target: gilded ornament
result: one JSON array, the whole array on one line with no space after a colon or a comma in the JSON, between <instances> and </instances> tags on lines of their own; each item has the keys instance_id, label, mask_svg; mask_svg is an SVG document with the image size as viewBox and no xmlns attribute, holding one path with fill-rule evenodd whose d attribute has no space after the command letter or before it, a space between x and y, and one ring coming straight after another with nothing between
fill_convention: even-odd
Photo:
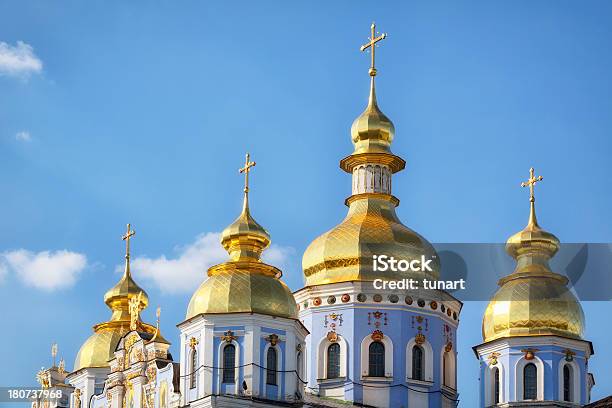
<instances>
[{"instance_id":1,"label":"gilded ornament","mask_svg":"<svg viewBox=\"0 0 612 408\"><path fill-rule=\"evenodd\" d=\"M573 361L574 357L575 354L576 356L576 353L569 349L566 349L565 352L565 361L569 362Z\"/></svg>"},{"instance_id":2,"label":"gilded ornament","mask_svg":"<svg viewBox=\"0 0 612 408\"><path fill-rule=\"evenodd\" d=\"M446 343L445 348L445 352L450 352L453 348L453 343L449 341L450 342Z\"/></svg>"},{"instance_id":3,"label":"gilded ornament","mask_svg":"<svg viewBox=\"0 0 612 408\"><path fill-rule=\"evenodd\" d=\"M221 341L227 342L229 343L237 339L237 338L232 330L227 330L229 331L224 332L223 336L221 336Z\"/></svg>"},{"instance_id":4,"label":"gilded ornament","mask_svg":"<svg viewBox=\"0 0 612 408\"><path fill-rule=\"evenodd\" d=\"M497 365L498 361L498 357L500 356L500 353L494 352L490 354L488 358L489 362L489 364L493 366Z\"/></svg>"},{"instance_id":5,"label":"gilded ornament","mask_svg":"<svg viewBox=\"0 0 612 408\"><path fill-rule=\"evenodd\" d=\"M371 335L372 340L375 341L382 341L384 337L384 335L382 331L377 329L376 331L375 329Z\"/></svg>"},{"instance_id":6,"label":"gilded ornament","mask_svg":"<svg viewBox=\"0 0 612 408\"><path fill-rule=\"evenodd\" d=\"M524 356L526 360L533 360L535 357L535 353L540 350L533 348L529 348L525 349L523 349L520 351L526 354Z\"/></svg>"},{"instance_id":7,"label":"gilded ornament","mask_svg":"<svg viewBox=\"0 0 612 408\"><path fill-rule=\"evenodd\" d=\"M137 330L137 324L139 320L140 307L142 296L142 292L140 292L136 298L130 299L129 303L130 325L130 330Z\"/></svg>"},{"instance_id":8,"label":"gilded ornament","mask_svg":"<svg viewBox=\"0 0 612 408\"><path fill-rule=\"evenodd\" d=\"M415 342L417 345L421 345L425 343L426 339L425 335L421 333L417 333L415 337Z\"/></svg>"},{"instance_id":9,"label":"gilded ornament","mask_svg":"<svg viewBox=\"0 0 612 408\"><path fill-rule=\"evenodd\" d=\"M44 369L44 367L41 367L40 371L37 373L36 378L39 383L43 389L46 389L50 387L51 383L51 378L50 373L49 371Z\"/></svg>"},{"instance_id":10,"label":"gilded ornament","mask_svg":"<svg viewBox=\"0 0 612 408\"><path fill-rule=\"evenodd\" d=\"M320 306L322 302L320 298L318 297L316 297L313 301L313 305L316 306Z\"/></svg>"},{"instance_id":11,"label":"gilded ornament","mask_svg":"<svg viewBox=\"0 0 612 408\"><path fill-rule=\"evenodd\" d=\"M280 341L280 340L279 336L273 333L274 334L271 334L266 338L267 340L272 346L276 346Z\"/></svg>"},{"instance_id":12,"label":"gilded ornament","mask_svg":"<svg viewBox=\"0 0 612 408\"><path fill-rule=\"evenodd\" d=\"M195 337L191 337L189 340L189 347L193 350L199 343L199 342Z\"/></svg>"},{"instance_id":13,"label":"gilded ornament","mask_svg":"<svg viewBox=\"0 0 612 408\"><path fill-rule=\"evenodd\" d=\"M338 340L338 334L334 331L329 331L326 337L328 341L332 343L336 343Z\"/></svg>"},{"instance_id":14,"label":"gilded ornament","mask_svg":"<svg viewBox=\"0 0 612 408\"><path fill-rule=\"evenodd\" d=\"M74 392L74 408L80 408L81 406L81 390L78 388L76 388Z\"/></svg>"},{"instance_id":15,"label":"gilded ornament","mask_svg":"<svg viewBox=\"0 0 612 408\"><path fill-rule=\"evenodd\" d=\"M148 366L146 371L146 375L149 383L154 382L156 378L156 374L157 370L156 369L156 365L153 363Z\"/></svg>"}]
</instances>

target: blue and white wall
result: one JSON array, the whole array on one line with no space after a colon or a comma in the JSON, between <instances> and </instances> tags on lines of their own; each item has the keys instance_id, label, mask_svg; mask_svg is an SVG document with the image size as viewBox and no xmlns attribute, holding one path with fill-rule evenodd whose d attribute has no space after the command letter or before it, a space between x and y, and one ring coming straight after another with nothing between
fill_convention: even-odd
<instances>
[{"instance_id":1,"label":"blue and white wall","mask_svg":"<svg viewBox=\"0 0 612 408\"><path fill-rule=\"evenodd\" d=\"M536 401L555 401L572 403L577 406L585 405L589 401L588 361L592 353L590 341L576 340L552 336L536 336L534 337L515 337L495 340L475 347L476 352L480 360L480 407L494 406L495 402L495 376L499 371L499 403L510 403L517 402L525 406L524 381L524 366L532 362L537 368L537 394ZM569 401L564 400L564 376L563 371L566 364L570 368ZM529 349L533 352L533 357L527 354Z\"/></svg>"},{"instance_id":2,"label":"blue and white wall","mask_svg":"<svg viewBox=\"0 0 612 408\"><path fill-rule=\"evenodd\" d=\"M300 322L291 319L246 313L236 314L200 315L180 324L181 340L180 372L181 377L180 386L182 397L181 405L192 404L209 396L242 395L281 401L293 401L303 395L303 387L298 378L297 370L302 369L303 361L297 362L303 355L304 340L307 332ZM223 350L229 343L235 347L235 374L233 382L223 382ZM270 367L275 373L274 381L267 381L267 355L270 348L276 351L277 367ZM192 355L196 352L196 368L192 363ZM196 379L193 388L190 379L193 374Z\"/></svg>"},{"instance_id":3,"label":"blue and white wall","mask_svg":"<svg viewBox=\"0 0 612 408\"><path fill-rule=\"evenodd\" d=\"M375 291L370 282L348 282L305 288L294 294L300 309L300 318L311 334L306 339L307 383L306 392L318 395L381 407L455 407L458 396L456 389L456 333L461 303L445 293L429 292L429 296L440 295L434 302L426 297L406 296L406 291ZM374 341L379 341L385 346L385 377L368 377L369 346ZM425 337L421 346L424 352L424 380L412 379L412 350L417 341L418 333ZM327 349L334 341L340 345L340 374L338 378L327 378ZM372 337L376 330L382 332L382 337ZM446 363L446 379L442 375Z\"/></svg>"}]
</instances>

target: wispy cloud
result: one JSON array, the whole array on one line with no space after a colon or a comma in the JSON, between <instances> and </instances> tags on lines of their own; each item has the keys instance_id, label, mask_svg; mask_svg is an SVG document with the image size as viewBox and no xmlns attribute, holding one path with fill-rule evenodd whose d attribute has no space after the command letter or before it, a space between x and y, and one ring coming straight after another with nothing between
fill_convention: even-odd
<instances>
[{"instance_id":1,"label":"wispy cloud","mask_svg":"<svg viewBox=\"0 0 612 408\"><path fill-rule=\"evenodd\" d=\"M6 265L2 263L2 261L0 258L0 282L1 284L4 280L8 272L8 269Z\"/></svg>"},{"instance_id":2,"label":"wispy cloud","mask_svg":"<svg viewBox=\"0 0 612 408\"><path fill-rule=\"evenodd\" d=\"M34 54L34 50L32 46L19 40L16 45L12 46L4 42L0 42L0 75L12 76L26 79L30 77L30 75L41 72L43 67L42 61Z\"/></svg>"},{"instance_id":3,"label":"wispy cloud","mask_svg":"<svg viewBox=\"0 0 612 408\"><path fill-rule=\"evenodd\" d=\"M31 134L27 131L21 131L17 133L16 133L15 137L17 141L28 142L29 142L33 139L31 139Z\"/></svg>"},{"instance_id":4,"label":"wispy cloud","mask_svg":"<svg viewBox=\"0 0 612 408\"><path fill-rule=\"evenodd\" d=\"M5 272L10 271L15 273L19 279L27 285L46 291L52 291L72 287L87 264L87 259L85 255L65 250L57 251L44 251L35 253L24 249L11 251L0 253L0 269L4 268Z\"/></svg>"},{"instance_id":5,"label":"wispy cloud","mask_svg":"<svg viewBox=\"0 0 612 408\"><path fill-rule=\"evenodd\" d=\"M206 272L209 267L227 260L228 254L220 244L220 233L209 232L199 235L194 242L188 245L175 248L175 257L168 258L164 255L156 258L140 257L134 259L131 265L134 275L139 279L152 281L163 293L191 293L207 277ZM295 251L291 248L273 245L263 254L265 261L280 267L287 265L289 256Z\"/></svg>"}]
</instances>

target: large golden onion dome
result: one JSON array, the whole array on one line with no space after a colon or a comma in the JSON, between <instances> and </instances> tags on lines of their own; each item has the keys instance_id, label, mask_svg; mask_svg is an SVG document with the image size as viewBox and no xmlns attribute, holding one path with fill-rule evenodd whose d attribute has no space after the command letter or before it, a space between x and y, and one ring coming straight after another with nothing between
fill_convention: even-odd
<instances>
[{"instance_id":1,"label":"large golden onion dome","mask_svg":"<svg viewBox=\"0 0 612 408\"><path fill-rule=\"evenodd\" d=\"M578 300L567 286L568 278L551 271L548 261L559 249L559 240L552 234L542 229L538 224L535 212L535 201L532 194L530 198L530 215L528 224L524 229L510 237L506 244L506 250L517 262L515 271L499 281L500 287L491 300L485 312L482 329L484 342L506 337L552 335L580 339L584 331L584 313ZM534 179L532 169L530 181L538 181L542 178Z\"/></svg>"},{"instance_id":2,"label":"large golden onion dome","mask_svg":"<svg viewBox=\"0 0 612 408\"><path fill-rule=\"evenodd\" d=\"M130 270L129 239L133 234L128 225L128 234L126 234L126 252L124 273L118 283L104 294L104 301L113 312L109 321L100 323L93 327L94 333L84 342L76 356L73 371L77 371L84 368L110 367L108 361L113 358L116 347L122 337L130 331L130 321L129 304L132 299L140 299L139 308L141 311L148 306L148 297L145 291L133 280ZM137 329L143 332L153 334L156 328L137 319Z\"/></svg>"},{"instance_id":3,"label":"large golden onion dome","mask_svg":"<svg viewBox=\"0 0 612 408\"><path fill-rule=\"evenodd\" d=\"M373 281L378 278L390 280L425 277L431 279L439 279L439 263L433 246L422 236L402 224L395 212L397 201L393 196L380 194L370 194L368 195L349 198L349 208L347 216L340 224L317 238L309 245L304 254L302 264L307 286L350 281ZM409 272L375 271L373 267L373 255L383 255L406 260L419 259L424 256L428 259L433 259L432 266L433 271L425 273Z\"/></svg>"},{"instance_id":4,"label":"large golden onion dome","mask_svg":"<svg viewBox=\"0 0 612 408\"><path fill-rule=\"evenodd\" d=\"M363 46L361 50L370 49L372 53L372 64L370 68L370 93L367 107L352 124L351 137L354 147L353 153L340 161L340 167L354 178L352 195L345 201L349 208L347 216L339 225L315 239L305 251L302 263L306 286L310 286L351 281L373 281L378 278L385 279L422 278L439 279L439 261L431 244L420 235L401 223L394 210L400 201L391 194L391 175L405 168L405 161L391 152L391 146L394 136L394 127L392 122L380 109L377 102L375 88L375 78L377 71L374 66L374 53L376 42L386 38L386 33L377 38L373 24L371 42ZM374 271L373 255L385 255L399 260L432 259L432 270L424 272Z\"/></svg>"},{"instance_id":5,"label":"large golden onion dome","mask_svg":"<svg viewBox=\"0 0 612 408\"><path fill-rule=\"evenodd\" d=\"M297 306L292 293L285 283L281 280L282 272L277 268L260 261L261 254L270 245L270 238L265 229L254 220L250 213L248 198L248 177L244 192L244 198L242 211L238 218L222 232L221 245L228 251L230 259L226 262L211 267L208 271L208 277L194 293L187 308L186 319L202 314L245 313L257 313L274 316L297 319ZM247 155L247 164L243 170L248 175L249 168L253 166Z\"/></svg>"}]
</instances>

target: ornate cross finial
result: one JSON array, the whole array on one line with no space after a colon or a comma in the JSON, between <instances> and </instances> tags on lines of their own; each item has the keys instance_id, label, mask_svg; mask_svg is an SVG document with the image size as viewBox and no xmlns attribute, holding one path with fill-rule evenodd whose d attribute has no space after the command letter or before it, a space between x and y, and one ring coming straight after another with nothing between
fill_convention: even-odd
<instances>
[{"instance_id":1,"label":"ornate cross finial","mask_svg":"<svg viewBox=\"0 0 612 408\"><path fill-rule=\"evenodd\" d=\"M143 294L141 290L137 297L132 297L129 301L130 326L130 330L137 330L137 323L139 319L140 307L142 296Z\"/></svg>"},{"instance_id":2,"label":"ornate cross finial","mask_svg":"<svg viewBox=\"0 0 612 408\"><path fill-rule=\"evenodd\" d=\"M249 188L249 184L248 180L249 172L251 171L250 169L256 165L256 163L250 161L250 157L249 153L246 153L245 165L244 167L239 169L239 172L245 174L245 183L244 192L248 194Z\"/></svg>"},{"instance_id":3,"label":"ornate cross finial","mask_svg":"<svg viewBox=\"0 0 612 408\"><path fill-rule=\"evenodd\" d=\"M131 224L128 223L126 233L122 236L122 240L126 241L126 256L125 254L126 259L130 259L130 238L135 235L135 231L131 230Z\"/></svg>"},{"instance_id":4,"label":"ornate cross finial","mask_svg":"<svg viewBox=\"0 0 612 408\"><path fill-rule=\"evenodd\" d=\"M371 66L369 70L369 75L373 77L376 76L377 72L375 65L375 48L377 47L377 43L387 37L387 33L382 33L377 38L376 26L374 21L371 26L371 37L367 39L370 41L359 48L362 52L370 48L371 56Z\"/></svg>"},{"instance_id":5,"label":"ornate cross finial","mask_svg":"<svg viewBox=\"0 0 612 408\"><path fill-rule=\"evenodd\" d=\"M157 329L159 332L160 321L161 309L162 308L158 306L156 310L156 315L157 319L156 326L157 324Z\"/></svg>"},{"instance_id":6,"label":"ornate cross finial","mask_svg":"<svg viewBox=\"0 0 612 408\"><path fill-rule=\"evenodd\" d=\"M529 186L530 192L530 202L535 202L534 192L534 188L536 183L543 180L543 176L538 176L536 177L534 173L534 167L530 168L530 178L526 181L521 183L521 187L525 187Z\"/></svg>"}]
</instances>

